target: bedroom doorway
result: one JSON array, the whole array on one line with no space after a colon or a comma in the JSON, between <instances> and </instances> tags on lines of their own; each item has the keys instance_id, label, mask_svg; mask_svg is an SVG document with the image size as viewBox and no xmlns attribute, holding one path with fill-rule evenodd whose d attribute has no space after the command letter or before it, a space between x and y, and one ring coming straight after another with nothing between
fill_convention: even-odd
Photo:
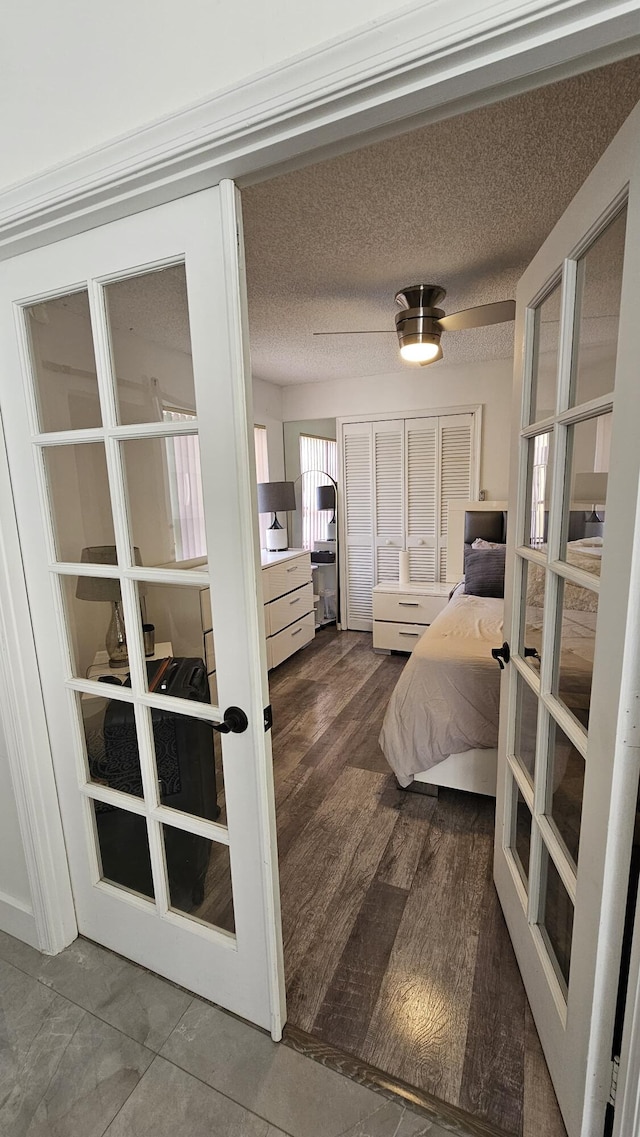
<instances>
[{"instance_id":1,"label":"bedroom doorway","mask_svg":"<svg viewBox=\"0 0 640 1137\"><path fill-rule=\"evenodd\" d=\"M514 403L523 412L514 427L511 473L510 561L507 574L495 858L495 881L569 1136L601 1134L612 1085L612 1038L639 774L627 724L635 720L636 646L638 641L637 570L632 551L637 541L639 407L636 362L640 349L635 296L639 272L640 196L640 109L635 108L523 276L517 294L516 358L524 360ZM610 328L595 367L585 351L591 320L605 305ZM574 541L571 524L577 510L588 517L585 537Z\"/></svg>"}]
</instances>

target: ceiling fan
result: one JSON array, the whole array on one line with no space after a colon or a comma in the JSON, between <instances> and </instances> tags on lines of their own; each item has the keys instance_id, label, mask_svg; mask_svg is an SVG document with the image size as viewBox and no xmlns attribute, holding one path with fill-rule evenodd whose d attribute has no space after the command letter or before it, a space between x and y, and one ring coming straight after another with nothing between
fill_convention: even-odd
<instances>
[{"instance_id":1,"label":"ceiling fan","mask_svg":"<svg viewBox=\"0 0 640 1137\"><path fill-rule=\"evenodd\" d=\"M395 316L396 331L399 341L401 357L408 362L414 362L424 366L437 361L443 357L441 342L441 332L464 330L510 321L515 318L515 301L507 300L481 305L448 315L438 306L446 297L446 290L440 286L428 284L418 284L404 287L395 296L395 301L400 309ZM329 332L313 332L316 336L327 335L390 334L388 329L367 331Z\"/></svg>"}]
</instances>

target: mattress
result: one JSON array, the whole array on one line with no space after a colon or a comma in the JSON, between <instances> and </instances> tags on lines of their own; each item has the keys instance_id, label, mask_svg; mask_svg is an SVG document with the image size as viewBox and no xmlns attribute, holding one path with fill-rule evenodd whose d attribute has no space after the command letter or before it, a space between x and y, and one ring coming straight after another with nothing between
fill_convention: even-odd
<instances>
[{"instance_id":1,"label":"mattress","mask_svg":"<svg viewBox=\"0 0 640 1137\"><path fill-rule=\"evenodd\" d=\"M451 755L474 749L492 749L497 747L500 697L500 670L490 651L503 643L503 600L456 594L418 641L390 699L380 735L380 745L400 784L408 787L416 774L427 771Z\"/></svg>"}]
</instances>

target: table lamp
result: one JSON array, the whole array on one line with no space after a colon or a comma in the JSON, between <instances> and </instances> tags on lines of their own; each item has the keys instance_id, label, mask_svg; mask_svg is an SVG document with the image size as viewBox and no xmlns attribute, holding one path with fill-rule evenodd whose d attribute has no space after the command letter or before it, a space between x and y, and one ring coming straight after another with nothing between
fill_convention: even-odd
<instances>
[{"instance_id":1,"label":"table lamp","mask_svg":"<svg viewBox=\"0 0 640 1137\"><path fill-rule=\"evenodd\" d=\"M279 522L277 516L278 511L288 512L296 510L294 483L290 481L273 482L259 483L257 487L258 493L258 513L273 513L273 523L266 531L267 551L285 551L288 547L288 536L287 529L282 527Z\"/></svg>"},{"instance_id":2,"label":"table lamp","mask_svg":"<svg viewBox=\"0 0 640 1137\"><path fill-rule=\"evenodd\" d=\"M595 536L602 536L604 519L597 511L598 506L604 507L606 503L608 476L606 472L577 472L574 477L573 494L574 501L587 503L591 505L591 514L585 519L584 532L584 537Z\"/></svg>"},{"instance_id":3,"label":"table lamp","mask_svg":"<svg viewBox=\"0 0 640 1137\"><path fill-rule=\"evenodd\" d=\"M112 604L112 614L105 638L105 644L111 668L122 668L128 666L128 653L120 584L119 580L114 578L81 576L77 578L76 597L85 600ZM81 549L81 563L117 565L116 546L93 546ZM140 550L136 547L134 551L134 564L142 565ZM139 583L139 591L141 596L144 588Z\"/></svg>"},{"instance_id":4,"label":"table lamp","mask_svg":"<svg viewBox=\"0 0 640 1137\"><path fill-rule=\"evenodd\" d=\"M336 492L334 484L318 486L316 492L316 507L318 511L332 511L332 516L327 525L327 540L336 540Z\"/></svg>"}]
</instances>

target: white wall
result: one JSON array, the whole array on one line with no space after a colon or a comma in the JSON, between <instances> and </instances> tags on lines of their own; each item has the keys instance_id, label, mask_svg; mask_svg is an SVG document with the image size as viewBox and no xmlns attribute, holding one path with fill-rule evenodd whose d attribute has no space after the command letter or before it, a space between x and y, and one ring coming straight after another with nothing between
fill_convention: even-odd
<instances>
[{"instance_id":1,"label":"white wall","mask_svg":"<svg viewBox=\"0 0 640 1137\"><path fill-rule=\"evenodd\" d=\"M456 366L439 364L432 368L409 369L405 372L372 376L368 378L296 385L283 387L283 417L285 421L388 411L391 415L412 411L476 404L484 404L480 484L490 499L502 499L508 497L508 468L513 360L509 359Z\"/></svg>"},{"instance_id":2,"label":"white wall","mask_svg":"<svg viewBox=\"0 0 640 1137\"><path fill-rule=\"evenodd\" d=\"M254 424L266 427L267 431L267 443L269 467L269 480L276 481L284 480L285 474L285 467L283 433L282 398L282 388L266 381L253 379L253 410Z\"/></svg>"},{"instance_id":3,"label":"white wall","mask_svg":"<svg viewBox=\"0 0 640 1137\"><path fill-rule=\"evenodd\" d=\"M311 9L295 0L247 0L233 5L217 0L112 0L106 5L81 4L74 0L60 0L50 5L28 1L3 6L0 58L0 105L11 109L0 120L0 152L3 158L0 185L5 186L63 162L120 135L183 108L327 40L343 38L350 30L372 23L385 14L408 6L404 0L325 0Z\"/></svg>"},{"instance_id":4,"label":"white wall","mask_svg":"<svg viewBox=\"0 0 640 1137\"><path fill-rule=\"evenodd\" d=\"M35 925L31 911L31 896L22 839L18 824L16 804L6 751L6 746L3 729L0 724L0 784L2 788L0 795L0 928L35 945L36 941Z\"/></svg>"}]
</instances>

